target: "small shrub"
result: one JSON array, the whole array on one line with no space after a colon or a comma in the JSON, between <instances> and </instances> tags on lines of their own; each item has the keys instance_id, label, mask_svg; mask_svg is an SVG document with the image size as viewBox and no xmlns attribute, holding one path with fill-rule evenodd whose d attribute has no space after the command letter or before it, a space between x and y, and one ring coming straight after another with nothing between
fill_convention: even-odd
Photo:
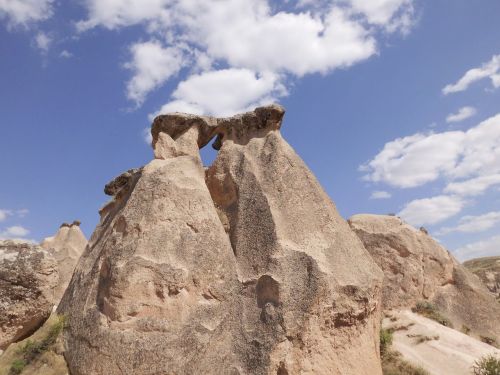
<instances>
[{"instance_id":1,"label":"small shrub","mask_svg":"<svg viewBox=\"0 0 500 375\"><path fill-rule=\"evenodd\" d=\"M12 362L10 370L9 375L16 375L21 374L21 373L24 369L26 365L26 362L23 360L17 359L19 360L15 360Z\"/></svg>"},{"instance_id":2,"label":"small shrub","mask_svg":"<svg viewBox=\"0 0 500 375\"><path fill-rule=\"evenodd\" d=\"M485 343L495 347L498 347L498 343L497 343L496 339L488 336L480 336L480 340Z\"/></svg>"},{"instance_id":3,"label":"small shrub","mask_svg":"<svg viewBox=\"0 0 500 375\"><path fill-rule=\"evenodd\" d=\"M394 351L389 351L382 359L382 369L384 375L429 375L428 371L419 366L416 366L405 360L401 358L401 353Z\"/></svg>"},{"instance_id":4,"label":"small shrub","mask_svg":"<svg viewBox=\"0 0 500 375\"><path fill-rule=\"evenodd\" d=\"M473 366L472 369L474 375L500 375L500 360L493 355L489 355L484 357L483 357L476 361Z\"/></svg>"},{"instance_id":5,"label":"small shrub","mask_svg":"<svg viewBox=\"0 0 500 375\"><path fill-rule=\"evenodd\" d=\"M450 328L454 328L450 320L439 312L436 306L431 303L427 301L418 302L414 308L412 308L412 311L428 318L436 321L442 325Z\"/></svg>"},{"instance_id":6,"label":"small shrub","mask_svg":"<svg viewBox=\"0 0 500 375\"><path fill-rule=\"evenodd\" d=\"M383 356L387 353L388 353L393 341L393 333L391 330L382 328L380 330L380 352L381 356Z\"/></svg>"},{"instance_id":7,"label":"small shrub","mask_svg":"<svg viewBox=\"0 0 500 375\"><path fill-rule=\"evenodd\" d=\"M469 334L471 330L468 326L464 325L462 325L461 332L467 335L469 335Z\"/></svg>"},{"instance_id":8,"label":"small shrub","mask_svg":"<svg viewBox=\"0 0 500 375\"><path fill-rule=\"evenodd\" d=\"M22 357L22 359L18 359L13 362L10 369L9 375L15 375L20 374L26 366L32 362L41 354L49 349L56 341L63 329L66 321L65 316L58 316L54 324L51 325L46 336L40 341L35 341L27 340L25 344L18 349L16 353Z\"/></svg>"}]
</instances>

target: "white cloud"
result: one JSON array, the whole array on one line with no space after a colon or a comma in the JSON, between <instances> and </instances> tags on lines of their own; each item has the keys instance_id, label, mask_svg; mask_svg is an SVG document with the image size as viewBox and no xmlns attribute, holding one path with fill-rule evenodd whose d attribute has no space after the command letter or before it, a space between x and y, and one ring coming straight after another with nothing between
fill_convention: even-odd
<instances>
[{"instance_id":1,"label":"white cloud","mask_svg":"<svg viewBox=\"0 0 500 375\"><path fill-rule=\"evenodd\" d=\"M380 25L384 25L388 31L392 32L398 29L406 34L413 25L413 18L414 10L411 0L349 0L353 8L353 10L364 14L371 24Z\"/></svg>"},{"instance_id":2,"label":"white cloud","mask_svg":"<svg viewBox=\"0 0 500 375\"><path fill-rule=\"evenodd\" d=\"M153 140L151 132L151 130L149 127L144 129L143 128L142 135L144 142L148 144L149 145L151 145Z\"/></svg>"},{"instance_id":3,"label":"white cloud","mask_svg":"<svg viewBox=\"0 0 500 375\"><path fill-rule=\"evenodd\" d=\"M500 253L500 234L483 240L468 244L455 250L454 254L460 261L464 261L470 259L481 257L499 255Z\"/></svg>"},{"instance_id":4,"label":"white cloud","mask_svg":"<svg viewBox=\"0 0 500 375\"><path fill-rule=\"evenodd\" d=\"M495 185L500 185L500 174L492 174L478 177L458 182L451 182L445 187L444 192L449 193L456 194L464 196L471 196L480 195L486 191L486 190Z\"/></svg>"},{"instance_id":5,"label":"white cloud","mask_svg":"<svg viewBox=\"0 0 500 375\"><path fill-rule=\"evenodd\" d=\"M23 26L28 28L32 23L45 20L51 17L53 13L53 0L0 0L0 19L5 18L9 27Z\"/></svg>"},{"instance_id":6,"label":"white cloud","mask_svg":"<svg viewBox=\"0 0 500 375\"><path fill-rule=\"evenodd\" d=\"M133 25L157 19L163 15L166 11L165 7L173 1L170 0L86 0L85 3L89 15L88 19L77 23L77 30L84 31L97 26L102 26L109 29L115 29L120 27Z\"/></svg>"},{"instance_id":7,"label":"white cloud","mask_svg":"<svg viewBox=\"0 0 500 375\"><path fill-rule=\"evenodd\" d=\"M477 112L475 108L470 106L466 106L461 108L460 108L457 113L449 114L446 119L446 122L449 123L455 122L459 122L471 117L477 113L475 112Z\"/></svg>"},{"instance_id":8,"label":"white cloud","mask_svg":"<svg viewBox=\"0 0 500 375\"><path fill-rule=\"evenodd\" d=\"M465 204L464 200L457 196L451 196L442 195L429 198L417 199L407 203L403 209L397 214L409 223L416 226L431 224L435 224L445 220L457 214L461 211Z\"/></svg>"},{"instance_id":9,"label":"white cloud","mask_svg":"<svg viewBox=\"0 0 500 375\"><path fill-rule=\"evenodd\" d=\"M467 90L470 85L485 78L489 78L492 82L493 87L496 88L500 87L500 55L494 55L490 61L481 65L481 67L471 69L466 72L457 82L453 84L449 84L443 88L442 92L446 95L452 93L460 92Z\"/></svg>"},{"instance_id":10,"label":"white cloud","mask_svg":"<svg viewBox=\"0 0 500 375\"><path fill-rule=\"evenodd\" d=\"M0 210L0 222L1 222L6 220L8 216L12 215L12 211L11 210L1 209Z\"/></svg>"},{"instance_id":11,"label":"white cloud","mask_svg":"<svg viewBox=\"0 0 500 375\"><path fill-rule=\"evenodd\" d=\"M373 182L384 182L390 185L403 188L416 187L443 177L450 179L452 183L448 186L446 191L460 193L464 186L453 180L481 178L468 183L470 187L475 185L476 192L482 192L489 186L497 182L496 175L500 173L500 113L465 131L450 131L439 133L417 134L392 141L387 143L379 154L359 169L368 173L363 178Z\"/></svg>"},{"instance_id":12,"label":"white cloud","mask_svg":"<svg viewBox=\"0 0 500 375\"><path fill-rule=\"evenodd\" d=\"M138 67L136 55L128 65L135 73L128 86L128 97L140 105L149 91L163 85L166 80L178 71L181 62L188 72L188 78L180 84L166 106L213 113L218 115L227 114L237 108L246 108L253 103L265 101L269 92L265 90L263 97L255 98L253 93L240 94L247 86L242 87L235 103L225 99L221 101L222 93L215 95L213 104L209 98L187 100L179 93L203 76L214 77L215 72L247 71L255 77L272 76L280 79L272 85L284 87L290 80L312 73L328 73L335 69L348 67L377 54L376 39L377 31L382 28L389 32L393 32L408 24L413 12L412 0L334 0L322 1L320 7L312 3L302 5L301 11L279 10L279 6L267 0L235 0L215 1L193 0L176 1L170 0L85 0L89 18L78 23L80 31L99 26L114 29L141 23L153 38L169 48L187 53L190 59L174 59L173 64L159 64L151 62L146 57L141 60L144 68ZM244 103L238 101L245 96L250 100ZM225 85L226 80L221 77L220 82ZM227 101L228 107L220 106ZM165 52L156 56L167 56ZM164 72L158 72L163 66ZM249 85L251 91L255 85Z\"/></svg>"},{"instance_id":13,"label":"white cloud","mask_svg":"<svg viewBox=\"0 0 500 375\"><path fill-rule=\"evenodd\" d=\"M25 228L21 226L13 226L6 228L4 231L0 232L0 238L10 239L13 238L22 238L29 234L31 232Z\"/></svg>"},{"instance_id":14,"label":"white cloud","mask_svg":"<svg viewBox=\"0 0 500 375\"><path fill-rule=\"evenodd\" d=\"M35 37L35 43L37 48L41 50L42 53L47 53L49 49L52 42L52 38L47 34L43 32L39 32Z\"/></svg>"},{"instance_id":15,"label":"white cloud","mask_svg":"<svg viewBox=\"0 0 500 375\"><path fill-rule=\"evenodd\" d=\"M373 191L370 197L370 199L386 199L391 198L391 194L389 192L383 191Z\"/></svg>"},{"instance_id":16,"label":"white cloud","mask_svg":"<svg viewBox=\"0 0 500 375\"><path fill-rule=\"evenodd\" d=\"M146 42L133 44L130 49L132 60L124 66L133 71L134 77L127 83L127 94L128 98L134 101L139 105L143 102L147 94L162 84L172 76L178 73L181 68L183 60L182 52L177 48L172 47L164 48L160 42L154 40Z\"/></svg>"},{"instance_id":17,"label":"white cloud","mask_svg":"<svg viewBox=\"0 0 500 375\"><path fill-rule=\"evenodd\" d=\"M173 112L188 112L198 114L206 113L224 116L244 111L253 106L275 101L275 97L285 95L285 88L280 84L278 75L271 73L256 74L252 71L247 69L226 69L193 75L186 80L180 83L172 95L174 99L161 108L160 113Z\"/></svg>"},{"instance_id":18,"label":"white cloud","mask_svg":"<svg viewBox=\"0 0 500 375\"><path fill-rule=\"evenodd\" d=\"M68 59L69 58L73 57L73 54L70 52L66 50L63 50L59 55L59 57Z\"/></svg>"},{"instance_id":19,"label":"white cloud","mask_svg":"<svg viewBox=\"0 0 500 375\"><path fill-rule=\"evenodd\" d=\"M454 232L470 233L474 233L484 231L492 228L498 223L500 223L500 211L498 212L490 212L482 215L476 216L465 216L460 219L458 225L454 227L445 227L440 229L437 234L442 235L448 234ZM499 249L500 252L500 246Z\"/></svg>"},{"instance_id":20,"label":"white cloud","mask_svg":"<svg viewBox=\"0 0 500 375\"><path fill-rule=\"evenodd\" d=\"M460 131L424 134L418 133L414 135L397 139L386 144L381 152L360 169L369 172L364 179L375 182L385 182L393 186L404 188L416 187L437 179L442 174L456 166L465 134Z\"/></svg>"}]
</instances>

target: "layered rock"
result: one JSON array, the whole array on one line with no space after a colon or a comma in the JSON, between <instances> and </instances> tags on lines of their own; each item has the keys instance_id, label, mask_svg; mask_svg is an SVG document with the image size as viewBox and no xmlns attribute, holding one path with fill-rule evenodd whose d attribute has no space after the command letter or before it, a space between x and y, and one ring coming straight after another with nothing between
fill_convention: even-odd
<instances>
[{"instance_id":1,"label":"layered rock","mask_svg":"<svg viewBox=\"0 0 500 375\"><path fill-rule=\"evenodd\" d=\"M500 305L476 277L458 262L451 254L424 231L416 229L394 216L374 215L354 215L348 220L351 227L361 240L374 259L384 272L385 276L383 295L383 304L385 309L398 309L413 308L418 301L429 301L436 305L440 312L451 320L457 329L471 330L473 335L494 338L500 342Z\"/></svg>"},{"instance_id":2,"label":"layered rock","mask_svg":"<svg viewBox=\"0 0 500 375\"><path fill-rule=\"evenodd\" d=\"M45 238L40 246L50 252L57 261L58 269L58 281L55 293L55 300L59 301L71 279L75 267L87 244L87 240L79 227L80 223L76 221L71 224L63 223L57 233L52 237Z\"/></svg>"},{"instance_id":3,"label":"layered rock","mask_svg":"<svg viewBox=\"0 0 500 375\"><path fill-rule=\"evenodd\" d=\"M486 257L474 259L469 260L463 263L466 268L480 278L481 280L490 291L490 292L494 294L498 301L500 298L500 256L495 256L491 257Z\"/></svg>"},{"instance_id":4,"label":"layered rock","mask_svg":"<svg viewBox=\"0 0 500 375\"><path fill-rule=\"evenodd\" d=\"M279 130L284 112L280 106L270 106L230 118L214 118L175 113L156 117L152 129L155 159L144 167L128 171L107 185L106 190L114 199L101 210L101 220L77 266L74 276L59 306L59 312L67 314L70 321L66 334L66 358L72 375L115 374L280 374L381 374L378 352L378 334L380 318L380 293L383 275L309 170L281 136ZM198 150L216 136L214 147L220 149L217 159L205 174Z\"/></svg>"},{"instance_id":5,"label":"layered rock","mask_svg":"<svg viewBox=\"0 0 500 375\"><path fill-rule=\"evenodd\" d=\"M0 349L4 349L11 343L23 339L39 328L49 316L52 310L54 302L54 293L58 278L57 263L50 253L38 246L23 242L15 241L0 241Z\"/></svg>"},{"instance_id":6,"label":"layered rock","mask_svg":"<svg viewBox=\"0 0 500 375\"><path fill-rule=\"evenodd\" d=\"M280 129L284 110L278 106L271 106L228 119L219 119L217 125L219 153L214 163L207 171L207 185L230 238L242 287L241 311L247 357L246 366L248 374L380 374L378 353L379 295L383 275L347 224L339 215L334 205L308 168L281 136ZM251 370L256 363L263 370L256 372Z\"/></svg>"}]
</instances>

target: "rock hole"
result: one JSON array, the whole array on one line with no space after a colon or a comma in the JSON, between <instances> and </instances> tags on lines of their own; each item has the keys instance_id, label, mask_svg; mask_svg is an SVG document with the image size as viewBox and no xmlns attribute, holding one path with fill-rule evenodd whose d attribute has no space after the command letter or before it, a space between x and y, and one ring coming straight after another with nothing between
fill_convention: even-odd
<instances>
[{"instance_id":1,"label":"rock hole","mask_svg":"<svg viewBox=\"0 0 500 375\"><path fill-rule=\"evenodd\" d=\"M280 304L279 287L279 283L270 276L266 275L262 275L259 279L256 286L257 304L259 308L263 308L268 302L275 306L279 306Z\"/></svg>"}]
</instances>

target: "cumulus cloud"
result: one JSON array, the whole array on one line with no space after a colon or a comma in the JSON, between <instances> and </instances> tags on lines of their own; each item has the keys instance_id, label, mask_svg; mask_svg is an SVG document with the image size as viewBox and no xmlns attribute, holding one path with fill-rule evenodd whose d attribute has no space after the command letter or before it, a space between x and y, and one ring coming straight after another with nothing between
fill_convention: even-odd
<instances>
[{"instance_id":1,"label":"cumulus cloud","mask_svg":"<svg viewBox=\"0 0 500 375\"><path fill-rule=\"evenodd\" d=\"M390 185L402 188L407 188L419 186L443 177L452 180L450 185L446 188L448 192L462 193L464 187L463 180L472 179L467 186L474 186L476 193L482 192L488 187L496 183L500 169L500 113L465 131L450 131L439 133L417 134L392 141L387 143L379 154L359 169L366 172L364 178L369 181L376 182L384 182ZM461 178L462 182L454 182Z\"/></svg>"},{"instance_id":2,"label":"cumulus cloud","mask_svg":"<svg viewBox=\"0 0 500 375\"><path fill-rule=\"evenodd\" d=\"M469 179L463 181L457 182L451 182L445 187L444 192L449 193L456 194L464 196L475 196L483 194L489 188L496 185L500 185L500 174L490 174L492 175L487 175Z\"/></svg>"},{"instance_id":3,"label":"cumulus cloud","mask_svg":"<svg viewBox=\"0 0 500 375\"><path fill-rule=\"evenodd\" d=\"M470 259L481 257L497 255L499 254L500 242L500 234L492 237L479 241L468 244L455 250L454 254L460 261L464 261Z\"/></svg>"},{"instance_id":4,"label":"cumulus cloud","mask_svg":"<svg viewBox=\"0 0 500 375\"><path fill-rule=\"evenodd\" d=\"M384 191L373 191L370 197L370 199L387 199L391 198L392 195L388 192Z\"/></svg>"},{"instance_id":5,"label":"cumulus cloud","mask_svg":"<svg viewBox=\"0 0 500 375\"><path fill-rule=\"evenodd\" d=\"M186 80L180 83L172 95L174 100L165 105L159 112L163 113L179 111L200 114L206 113L224 116L247 110L254 106L274 101L276 97L283 95L287 91L281 84L278 75L270 72L259 74L247 69L224 69L193 75Z\"/></svg>"},{"instance_id":6,"label":"cumulus cloud","mask_svg":"<svg viewBox=\"0 0 500 375\"><path fill-rule=\"evenodd\" d=\"M11 210L1 209L0 210L0 222L1 222L6 220L8 216L12 215L12 211Z\"/></svg>"},{"instance_id":7,"label":"cumulus cloud","mask_svg":"<svg viewBox=\"0 0 500 375\"><path fill-rule=\"evenodd\" d=\"M500 222L500 211L495 212L490 212L482 215L474 216L470 215L462 217L459 221L459 225L452 227L445 227L440 229L437 233L437 235L444 235L455 232L470 233L474 233L484 231L492 228ZM499 249L500 252L500 246Z\"/></svg>"},{"instance_id":8,"label":"cumulus cloud","mask_svg":"<svg viewBox=\"0 0 500 375\"><path fill-rule=\"evenodd\" d=\"M52 42L52 38L47 34L43 32L39 32L35 37L35 44L36 46L42 53L46 54L49 50L50 46Z\"/></svg>"},{"instance_id":9,"label":"cumulus cloud","mask_svg":"<svg viewBox=\"0 0 500 375\"><path fill-rule=\"evenodd\" d=\"M134 101L140 106L148 93L162 84L172 76L178 73L181 68L183 60L183 53L177 48L172 47L164 48L159 41L152 40L147 42L135 43L130 48L132 59L129 63L125 64L126 68L131 70L134 75L127 85L127 94L128 98Z\"/></svg>"},{"instance_id":10,"label":"cumulus cloud","mask_svg":"<svg viewBox=\"0 0 500 375\"><path fill-rule=\"evenodd\" d=\"M53 0L0 0L0 19L6 19L8 27L15 27L19 26L28 27L33 23L45 20L51 17L53 13Z\"/></svg>"},{"instance_id":11,"label":"cumulus cloud","mask_svg":"<svg viewBox=\"0 0 500 375\"><path fill-rule=\"evenodd\" d=\"M279 98L276 94L286 95L287 90L273 88L283 88L291 80L313 73L325 74L335 69L348 67L372 56L377 52L376 33L381 28L394 31L401 28L393 25L407 23L412 13L412 0L333 0L305 3L295 11L279 9L279 4L273 4L268 0L236 0L214 1L192 0L184 1L160 0L87 0L88 18L77 23L80 31L99 26L112 29L138 24L143 25L150 34L161 42L156 47L157 56L167 56L165 49L172 48L188 54L189 58L182 60L183 68L187 69L188 76L177 88L164 108L181 108L220 115L266 100L271 91L263 89L261 98L255 98L254 91L248 94L239 94L244 89L255 90L255 86L268 85L271 76L273 99ZM176 59L163 72L157 73L158 64L152 62L144 69L137 68L136 57L134 53L130 65L134 72L127 91L129 98L140 104L148 92L160 86L176 72L180 60ZM230 101L222 90L214 95L213 103L210 98L193 98L191 90L185 98L182 94L188 88L203 81L213 80L225 85L230 74L252 76L252 80L244 79L250 85L237 88L238 98ZM240 102L242 97L249 97L247 102ZM155 76L148 75L151 70Z\"/></svg>"},{"instance_id":12,"label":"cumulus cloud","mask_svg":"<svg viewBox=\"0 0 500 375\"><path fill-rule=\"evenodd\" d=\"M403 209L397 214L409 223L415 226L425 225L430 224L430 225L438 223L447 219L459 213L465 205L465 201L461 198L457 196L440 195L430 198L417 199L407 203Z\"/></svg>"},{"instance_id":13,"label":"cumulus cloud","mask_svg":"<svg viewBox=\"0 0 500 375\"><path fill-rule=\"evenodd\" d=\"M465 107L460 108L457 113L453 113L448 115L446 119L447 124L448 123L459 122L471 117L475 115L477 111L474 107L469 106L465 106Z\"/></svg>"},{"instance_id":14,"label":"cumulus cloud","mask_svg":"<svg viewBox=\"0 0 500 375\"><path fill-rule=\"evenodd\" d=\"M59 57L63 58L68 59L74 56L73 55L70 51L64 50L60 52Z\"/></svg>"},{"instance_id":15,"label":"cumulus cloud","mask_svg":"<svg viewBox=\"0 0 500 375\"><path fill-rule=\"evenodd\" d=\"M456 83L447 85L442 89L443 94L447 95L447 94L459 92L467 90L469 86L478 81L485 79L490 79L494 88L500 87L500 55L494 55L490 61L483 64L479 67L468 70Z\"/></svg>"},{"instance_id":16,"label":"cumulus cloud","mask_svg":"<svg viewBox=\"0 0 500 375\"><path fill-rule=\"evenodd\" d=\"M21 226L13 226L6 228L4 231L0 232L0 239L9 239L22 238L26 236L31 232L25 228Z\"/></svg>"}]
</instances>

